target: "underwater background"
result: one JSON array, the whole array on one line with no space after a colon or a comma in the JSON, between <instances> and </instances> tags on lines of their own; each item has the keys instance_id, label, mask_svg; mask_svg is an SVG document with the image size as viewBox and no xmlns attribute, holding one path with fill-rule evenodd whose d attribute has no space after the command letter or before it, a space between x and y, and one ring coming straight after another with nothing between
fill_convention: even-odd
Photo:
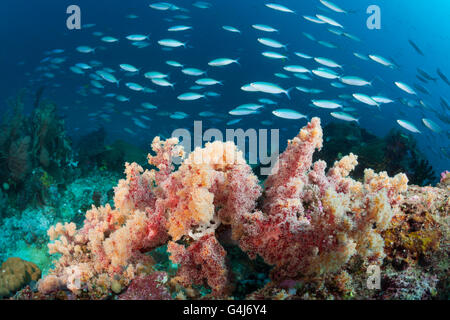
<instances>
[{"instance_id":1,"label":"underwater background","mask_svg":"<svg viewBox=\"0 0 450 320\"><path fill-rule=\"evenodd\" d=\"M360 157L354 178L361 180L365 168L388 172L390 176L404 172L411 183L419 186L436 185L450 164L450 66L447 59L450 48L450 2L443 0L429 2L416 0L334 1L347 13L338 13L318 1L285 0L277 2L296 12L291 13L267 7L269 1L249 0L171 1L177 8L159 10L149 7L150 1L86 1L44 0L40 1L4 0L0 5L0 63L2 74L0 81L0 119L3 124L0 142L0 181L2 188L0 195L0 263L14 256L34 263L46 274L52 262L47 252L47 229L58 222L74 221L80 226L90 205L113 204L113 188L123 176L123 163L136 161L144 165L153 137L169 138L174 130L184 127L193 133L194 121L201 120L203 129L216 128L224 132L227 128L280 129L280 152L286 148L287 142L314 117L320 117L324 133L324 148L314 156L330 164L352 151ZM313 58L324 57L339 64L338 68L326 67L342 76L354 76L371 83L355 86L318 76L311 71L325 66ZM275 84L287 91L280 94L244 91L243 86L256 82ZM68 30L66 8L74 4L81 8L81 30ZM372 4L381 8L381 29L369 30L366 24L369 14L365 11ZM258 260L259 275L249 286L254 290L268 283L268 267ZM356 92L392 100L375 106L353 97ZM276 40L287 47L266 46L257 40L264 37ZM200 86L195 82L203 77L217 79L221 84ZM217 58L239 59L218 67L207 64ZM160 72L169 83L152 82L150 71ZM199 76L186 75L181 70L188 67L207 72ZM174 47L157 43L162 39L175 39L182 43ZM264 32L251 25L262 24L276 28L278 32ZM283 68L288 65L303 66L308 71L290 72ZM389 61L389 67L376 62L368 55L377 55ZM336 109L318 106L314 101L340 104ZM394 83L403 82L415 91L412 95ZM334 19L331 24L316 18L316 13ZM274 52L286 57L278 58L263 56L262 52ZM189 26L184 31L167 31L172 26ZM149 38L135 40L126 39L131 35L143 35ZM192 93L188 102L179 98L182 93ZM243 297L252 290L247 288L235 296ZM158 270L172 268L167 261ZM344 28L331 25L337 20ZM317 21L310 21L303 16L311 17ZM124 70L135 67L138 71Z\"/></svg>"}]
</instances>

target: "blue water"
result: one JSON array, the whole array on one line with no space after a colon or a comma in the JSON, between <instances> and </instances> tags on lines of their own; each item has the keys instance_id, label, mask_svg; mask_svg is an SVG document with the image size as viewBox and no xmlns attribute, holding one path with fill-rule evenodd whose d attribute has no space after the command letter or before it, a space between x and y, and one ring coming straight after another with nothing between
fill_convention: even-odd
<instances>
[{"instance_id":1,"label":"blue water","mask_svg":"<svg viewBox=\"0 0 450 320\"><path fill-rule=\"evenodd\" d=\"M324 124L336 120L329 115L330 110L311 108L310 99L336 99L339 94L366 93L370 95L382 94L393 99L404 98L426 101L432 110L417 107L411 108L398 102L381 106L381 111L355 102L349 105L358 109L354 114L360 121L360 125L376 135L383 136L393 128L405 131L396 123L397 118L413 122L422 133L414 135L421 151L425 154L437 173L449 168L449 126L436 116L444 112L439 103L441 97L450 100L449 86L440 80L423 84L416 77L418 66L436 78L436 67L450 78L448 55L450 51L450 21L448 17L450 4L447 0L423 1L419 0L373 1L335 0L341 7L353 11L348 14L335 13L322 6L319 1L278 0L299 14L281 13L266 7L267 0L211 0L212 8L200 9L191 5L196 1L173 0L172 2L188 11L156 11L147 6L154 1L86 1L45 0L41 1L3 0L0 5L0 99L1 112L7 107L4 101L25 87L29 89L28 103L33 99L32 93L42 86L46 87L44 96L58 103L61 115L65 117L67 130L75 138L101 126L105 127L111 140L119 138L147 147L155 135L169 136L177 128L192 128L194 120L203 120L204 130L210 127L225 129L227 121L235 119L227 112L240 104L255 102L260 98L270 98L278 103L277 107L294 109L310 117L320 116ZM281 68L287 64L299 64L313 70L319 64L294 56L295 51L332 59L343 65L345 75L356 75L368 80L374 80L373 87L336 89L329 85L330 81L312 76L312 82L295 78L281 79L274 76L276 72L288 73ZM203 89L219 93L221 97L211 97L191 102L177 101L178 95L189 90L196 80L165 64L166 59L178 61L188 67L194 67L208 71L208 76L223 81L224 85ZM272 115L273 106L266 106L260 114L240 117L244 120L231 127L250 128L281 128L281 142L295 135L307 120L289 120L277 118ZM123 79L119 88L112 84L104 82L105 87L100 95L91 93L88 75L77 75L68 68L80 62L88 63L92 60L102 61L103 66L116 70L116 76ZM314 97L294 90L290 101L285 95L276 96L242 91L240 86L255 81L267 81L276 83L285 88L300 86L323 89L324 93ZM332 17L345 26L345 31L361 38L359 43L327 32L329 26L315 24L303 19L302 15L314 15L319 13ZM93 28L71 31L66 28L66 8L73 3L81 7L82 24L96 24ZM170 74L170 82L176 83L175 89L155 86L142 73L152 70ZM374 3L381 8L381 30L369 30L366 26L366 8ZM399 65L398 69L390 69L371 61L362 61L354 56L353 52L380 55L393 60ZM417 99L396 88L394 81L423 85L431 92L429 96L419 92ZM49 63L41 63L48 50L65 49L65 53L54 55L67 58L57 69L43 70ZM174 38L183 42L188 41L188 48L176 48L171 51L163 51L156 41L163 38ZM124 37L136 34L150 34L150 46L139 50ZM206 64L217 57L239 58L240 65L234 64L221 68L212 68ZM268 48L257 42L257 37L269 37L288 45L288 50ZM125 86L124 82L135 82L154 89L156 93L133 92ZM261 55L261 51L276 51L290 56L289 62L268 59ZM124 62L143 69L139 75L128 77L118 68ZM172 112L182 111L190 115L184 120L175 120L155 114L162 111ZM254 30L251 24L267 24L281 30L277 35ZM317 39L338 44L338 49L327 48L306 38L301 32L312 34ZM421 118L433 119L443 130L440 134L434 133L422 124ZM179 24L193 25L193 30L169 33L166 28ZM92 32L98 32L121 39L118 43L104 43ZM125 103L102 97L107 93L122 94L132 100ZM98 48L95 53L83 54L75 50L80 44ZM143 115L150 117L151 121L141 120L148 128L137 127L131 118ZM158 106L158 110L148 110L144 113L136 112L144 101ZM242 30L241 35L222 30L222 25L230 25ZM410 38L423 50L424 56L419 55L408 43ZM205 118L197 116L202 111L215 112L215 117ZM187 21L172 18L181 14L191 16ZM43 76L47 71L55 74L52 79ZM138 15L138 19L124 18L129 14ZM79 94L80 89L87 91L86 97ZM260 124L265 120L272 121L271 125ZM130 116L123 115L124 111L134 113ZM124 131L124 127L132 130L135 134Z\"/></svg>"}]
</instances>

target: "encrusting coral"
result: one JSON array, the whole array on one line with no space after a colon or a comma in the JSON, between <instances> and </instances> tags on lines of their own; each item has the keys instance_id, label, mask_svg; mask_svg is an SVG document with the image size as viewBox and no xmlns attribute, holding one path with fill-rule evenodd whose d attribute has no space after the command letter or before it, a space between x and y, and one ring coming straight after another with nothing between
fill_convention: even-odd
<instances>
[{"instance_id":1,"label":"encrusting coral","mask_svg":"<svg viewBox=\"0 0 450 320\"><path fill-rule=\"evenodd\" d=\"M242 154L232 142L214 142L193 150L176 171L172 164L175 157L185 157L176 137L162 142L157 136L151 145L156 155L148 157L149 163L157 169L145 170L136 163L126 164L126 179L121 180L115 189L114 206L94 207L86 213L84 224L79 230L73 223L52 227L48 233L53 242L49 244L50 252L62 254L51 273L39 282L39 291L45 294L65 287L77 295L87 292L90 297L103 297L109 293L114 282L115 288L128 286L132 280L149 273L153 262L147 252L167 243L172 262L179 265L176 281L184 287L207 284L215 297L225 297L231 293L230 274L227 265L227 254L216 236L220 229L229 228L232 232L232 239L252 258L260 255L268 265L275 265L271 278L276 281L305 278L339 270L356 254L370 263L379 263L384 257L384 241L380 233L387 228L401 201L401 193L407 191L407 177L401 173L391 179L386 173L377 174L366 169L363 183L349 179L349 174L357 164L357 157L352 154L343 158L325 173L326 163L322 161L312 162L313 153L322 147L322 131L319 118L313 118L289 144L265 184L264 193L250 167L245 161Z\"/></svg>"}]
</instances>

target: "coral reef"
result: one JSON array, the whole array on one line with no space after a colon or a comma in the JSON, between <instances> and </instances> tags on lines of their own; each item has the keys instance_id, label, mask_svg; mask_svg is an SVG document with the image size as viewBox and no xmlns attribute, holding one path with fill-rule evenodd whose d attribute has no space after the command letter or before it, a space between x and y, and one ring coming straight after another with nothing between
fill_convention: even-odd
<instances>
[{"instance_id":1,"label":"coral reef","mask_svg":"<svg viewBox=\"0 0 450 320\"><path fill-rule=\"evenodd\" d=\"M356 157L352 154L341 159L325 174L326 163L322 161L312 162L312 156L315 150L322 148L322 132L319 119L315 117L289 144L286 151L280 156L278 170L267 179L263 211L247 215L244 227L245 231L239 242L243 249L253 255L257 253L268 263L277 267L272 271L274 279L280 280L302 276L314 276L322 273L338 271L356 253L373 262L380 262L384 256L383 249L383 240L378 233L387 227L401 199L400 193L407 190L407 179L405 175L398 175L390 179L386 173L376 174L370 170L365 171L364 183L356 182L347 176L357 163Z\"/></svg>"},{"instance_id":2,"label":"coral reef","mask_svg":"<svg viewBox=\"0 0 450 320\"><path fill-rule=\"evenodd\" d=\"M358 155L359 166L354 169L353 177L357 179L363 179L365 169L370 168L376 171L385 171L390 175L394 175L400 173L404 173L408 176L409 183L422 186L437 182L437 176L433 169L425 157L419 150L414 138L410 135L406 135L397 130L392 130L383 138L379 138L371 134L364 129L354 124L332 122L325 127L324 130L326 137L322 151L317 153L316 159L322 159L328 162L333 161L337 158L340 159L345 153L353 153Z\"/></svg>"},{"instance_id":3,"label":"coral reef","mask_svg":"<svg viewBox=\"0 0 450 320\"><path fill-rule=\"evenodd\" d=\"M48 201L48 205L36 208L31 206L22 211L19 211L9 207L10 214L5 218L0 221L0 261L4 261L9 257L19 257L25 260L31 261L38 265L45 274L51 263L51 259L48 253L47 244L49 240L47 235L47 231L50 227L58 222L64 222L75 221L79 223L83 222L85 211L91 207L95 194L102 194L98 199L98 204L104 205L112 201L112 188L116 183L120 176L114 174L103 172L91 172L90 176L77 179L71 183L67 184L64 191L57 194Z\"/></svg>"},{"instance_id":4,"label":"coral reef","mask_svg":"<svg viewBox=\"0 0 450 320\"><path fill-rule=\"evenodd\" d=\"M170 300L171 296L169 290L165 285L168 280L168 276L163 272L155 272L147 276L140 276L132 280L131 285L127 288L126 292L122 293L119 297L120 300Z\"/></svg>"},{"instance_id":5,"label":"coral reef","mask_svg":"<svg viewBox=\"0 0 450 320\"><path fill-rule=\"evenodd\" d=\"M74 177L73 156L70 142L65 133L63 120L58 116L56 105L48 101L41 100L42 91L38 92L33 109L30 115L25 115L24 110L25 106L23 102L26 91L22 91L16 98L9 101L10 109L4 115L0 128L0 182L9 184L8 193L12 205L22 209L25 204L43 205L47 202L51 186L57 186L62 184L68 179Z\"/></svg>"},{"instance_id":6,"label":"coral reef","mask_svg":"<svg viewBox=\"0 0 450 320\"><path fill-rule=\"evenodd\" d=\"M33 263L15 257L11 257L2 264L0 270L0 298L10 296L23 287L28 284L32 281L37 281L41 276L41 270Z\"/></svg>"},{"instance_id":7,"label":"coral reef","mask_svg":"<svg viewBox=\"0 0 450 320\"><path fill-rule=\"evenodd\" d=\"M250 294L247 298L283 298L291 299L381 297L377 292L370 292L362 286L367 266L376 264L386 270L389 278L384 279L386 294L397 288L406 267L398 268L398 259L404 259L409 267L419 265L426 260L429 265L437 265L436 256L448 259L444 243L448 237L448 189L408 186L406 177L403 173L391 178L384 172L376 174L371 168L364 170L364 181L354 181L349 175L357 164L357 157L353 154L340 158L326 173L326 163L320 160L313 162L314 152L322 147L322 130L319 118L313 118L288 145L265 184L264 190L234 143L217 141L196 149L185 158L176 170L172 163L175 158L185 156L175 137L162 142L157 136L152 143L154 154L147 157L152 169L144 169L136 163L126 163L125 177L114 189L114 205L93 206L86 214L83 224L79 229L74 223L59 223L48 230L50 254L58 253L59 257L50 273L38 283L39 297L57 297L59 292L67 292L75 297L97 299L121 293L119 299L136 299L169 298L168 288L176 298L225 298L232 295L236 287L235 264L230 262L229 247L237 246L252 259L259 257L273 267L268 280L263 272L260 278L266 286ZM448 269L442 266L427 269L432 274L438 274L430 288L446 286L442 281ZM166 246L171 264L154 261L164 256L158 251Z\"/></svg>"},{"instance_id":8,"label":"coral reef","mask_svg":"<svg viewBox=\"0 0 450 320\"><path fill-rule=\"evenodd\" d=\"M133 144L127 143L121 140L117 140L110 145L105 145L106 135L106 131L102 127L81 137L76 143L75 149L77 154L77 159L79 162L79 166L83 171L83 173L88 173L96 168L97 168L103 171L114 171L121 172L123 169L123 165L124 161L141 163L145 161L147 153Z\"/></svg>"}]
</instances>

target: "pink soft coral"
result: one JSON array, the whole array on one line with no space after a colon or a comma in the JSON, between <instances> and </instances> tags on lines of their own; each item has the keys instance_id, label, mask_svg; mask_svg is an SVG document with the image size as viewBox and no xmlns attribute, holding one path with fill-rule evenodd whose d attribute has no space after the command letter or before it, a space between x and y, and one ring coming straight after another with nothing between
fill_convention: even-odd
<instances>
[{"instance_id":1,"label":"pink soft coral","mask_svg":"<svg viewBox=\"0 0 450 320\"><path fill-rule=\"evenodd\" d=\"M312 164L312 157L315 149L320 149L322 145L322 132L319 118L313 118L309 124L301 130L298 136L289 142L287 149L280 157L278 168L267 180L263 210L241 216L243 233L239 240L241 248L252 257L259 255L268 263L277 267L272 271L274 279L287 279L297 277L318 275L327 272L337 271L341 267L356 253L374 262L379 261L383 256L383 240L378 232L387 227L400 199L400 193L406 191L407 179L405 175L398 175L391 179L384 173L377 175L370 170L366 170L364 183L355 182L347 176L357 163L356 156L351 154L339 161L325 174L326 165L322 160Z\"/></svg>"},{"instance_id":2,"label":"pink soft coral","mask_svg":"<svg viewBox=\"0 0 450 320\"><path fill-rule=\"evenodd\" d=\"M171 241L168 246L168 250L171 254L171 260L175 263L180 264L178 275L179 282L186 286L193 284L201 285L206 282L213 290L212 294L218 297L223 296L227 293L228 285L228 273L225 260L226 252L213 235L209 234L204 236L186 248L184 246Z\"/></svg>"},{"instance_id":3,"label":"pink soft coral","mask_svg":"<svg viewBox=\"0 0 450 320\"><path fill-rule=\"evenodd\" d=\"M275 266L272 275L275 280L294 279L300 277L308 277L338 270L356 254L372 263L379 263L383 257L383 240L379 233L387 227L407 188L407 177L401 174L391 178L385 173L376 174L371 170L366 170L363 183L352 180L348 175L357 164L357 157L351 154L338 161L326 172L326 163L322 161L312 162L314 151L322 147L322 131L319 118L314 118L288 145L267 181L262 206L256 207L262 192L258 180L233 142L214 142L193 151L175 172L172 163L173 158L185 155L175 138L161 141L157 136L151 146L156 155L148 157L149 163L157 169L145 170L136 163L126 165L126 179L120 180L115 190L115 208L108 206L88 210L83 228L79 229L73 224L58 225L48 230L53 243L49 244L50 252L62 255L51 274L42 280L39 287L47 293L64 286L77 293L86 288L91 294L103 296L107 294L113 280L128 284L153 262L146 252L167 243L171 260L179 265L178 280L185 286L208 283L217 298L229 294L229 274L226 264L226 252L215 236L218 226L229 226L234 241L253 258L259 255L268 263Z\"/></svg>"}]
</instances>

